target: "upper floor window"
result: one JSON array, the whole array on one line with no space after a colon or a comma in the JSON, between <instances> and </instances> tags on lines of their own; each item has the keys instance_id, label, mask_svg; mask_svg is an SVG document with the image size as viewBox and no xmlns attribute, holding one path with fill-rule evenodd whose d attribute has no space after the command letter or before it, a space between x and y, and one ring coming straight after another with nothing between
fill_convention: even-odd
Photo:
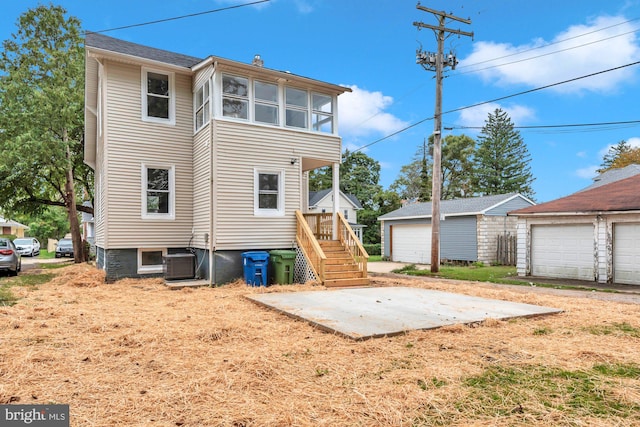
<instances>
[{"instance_id":1,"label":"upper floor window","mask_svg":"<svg viewBox=\"0 0 640 427\"><path fill-rule=\"evenodd\" d=\"M171 124L175 124L175 100L174 77L173 73L169 73L151 70L142 68L142 91L143 97L142 101L143 109L143 120L159 122Z\"/></svg>"},{"instance_id":2,"label":"upper floor window","mask_svg":"<svg viewBox=\"0 0 640 427\"><path fill-rule=\"evenodd\" d=\"M333 108L332 97L325 95L313 93L312 96L312 130L329 133L333 133Z\"/></svg>"},{"instance_id":3,"label":"upper floor window","mask_svg":"<svg viewBox=\"0 0 640 427\"><path fill-rule=\"evenodd\" d=\"M152 167L143 165L142 171L143 175L143 207L142 214L143 218L148 218L174 219L174 202L175 198L174 183L174 167Z\"/></svg>"},{"instance_id":4,"label":"upper floor window","mask_svg":"<svg viewBox=\"0 0 640 427\"><path fill-rule=\"evenodd\" d=\"M222 75L222 91L223 95L222 104L222 112L223 116L231 117L235 118L248 119L248 106L249 102L248 83L248 78L226 75Z\"/></svg>"},{"instance_id":5,"label":"upper floor window","mask_svg":"<svg viewBox=\"0 0 640 427\"><path fill-rule=\"evenodd\" d=\"M210 116L210 88L208 80L196 91L195 98L195 129L196 131L203 127L209 120Z\"/></svg>"},{"instance_id":6,"label":"upper floor window","mask_svg":"<svg viewBox=\"0 0 640 427\"><path fill-rule=\"evenodd\" d=\"M254 115L255 121L265 123L277 125L279 122L279 106L278 85L256 81L254 83Z\"/></svg>"},{"instance_id":7,"label":"upper floor window","mask_svg":"<svg viewBox=\"0 0 640 427\"><path fill-rule=\"evenodd\" d=\"M246 120L250 122L308 130L332 134L336 131L335 120L335 97L329 94L317 93L303 88L286 86L282 84L257 80L252 78L226 74L221 74L222 94L221 107L216 107L216 114L220 114L224 117Z\"/></svg>"},{"instance_id":8,"label":"upper floor window","mask_svg":"<svg viewBox=\"0 0 640 427\"><path fill-rule=\"evenodd\" d=\"M286 126L302 128L307 128L308 104L308 95L306 91L289 87L285 87L286 111Z\"/></svg>"}]
</instances>

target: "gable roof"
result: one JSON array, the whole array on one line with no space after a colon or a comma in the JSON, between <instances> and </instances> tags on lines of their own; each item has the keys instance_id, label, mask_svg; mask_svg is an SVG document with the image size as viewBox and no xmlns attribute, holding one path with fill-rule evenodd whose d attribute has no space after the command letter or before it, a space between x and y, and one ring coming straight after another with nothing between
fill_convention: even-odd
<instances>
[{"instance_id":1,"label":"gable roof","mask_svg":"<svg viewBox=\"0 0 640 427\"><path fill-rule=\"evenodd\" d=\"M567 213L568 214L601 212L624 211L631 211L640 210L640 173L633 176L572 194L566 197L540 204L509 212L510 215L547 214Z\"/></svg>"},{"instance_id":2,"label":"gable roof","mask_svg":"<svg viewBox=\"0 0 640 427\"><path fill-rule=\"evenodd\" d=\"M0 217L0 227L15 227L20 228L29 229L29 227L15 221L9 220L4 219L6 218Z\"/></svg>"},{"instance_id":3,"label":"gable roof","mask_svg":"<svg viewBox=\"0 0 640 427\"><path fill-rule=\"evenodd\" d=\"M640 174L640 165L636 164L632 164L622 168L610 169L600 174L593 179L593 183L587 187L578 191L583 191L588 190L617 181L623 179L636 175Z\"/></svg>"},{"instance_id":4,"label":"gable roof","mask_svg":"<svg viewBox=\"0 0 640 427\"><path fill-rule=\"evenodd\" d=\"M332 189L326 189L318 191L309 191L309 206L315 206L328 195L332 192ZM354 205L355 209L361 209L363 208L361 204L357 198L352 194L346 194L340 190L340 194L350 201Z\"/></svg>"},{"instance_id":5,"label":"gable roof","mask_svg":"<svg viewBox=\"0 0 640 427\"><path fill-rule=\"evenodd\" d=\"M515 198L519 197L532 204L534 203L518 193L508 193L508 194L485 196L480 197L445 200L440 200L440 211L442 215L449 216L455 216L483 214L496 207ZM424 203L416 203L408 205L379 217L378 220L382 220L414 218L430 218L432 213L432 202L426 202Z\"/></svg>"},{"instance_id":6,"label":"gable roof","mask_svg":"<svg viewBox=\"0 0 640 427\"><path fill-rule=\"evenodd\" d=\"M146 46L122 40L96 33L87 32L85 38L85 46L104 50L116 53L138 57L161 62L182 67L189 68L203 61L203 59L164 50Z\"/></svg>"}]
</instances>

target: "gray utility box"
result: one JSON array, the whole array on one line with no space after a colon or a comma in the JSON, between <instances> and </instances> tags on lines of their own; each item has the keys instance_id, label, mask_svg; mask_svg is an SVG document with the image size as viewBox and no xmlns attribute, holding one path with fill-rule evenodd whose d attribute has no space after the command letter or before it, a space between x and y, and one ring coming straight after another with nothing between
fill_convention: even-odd
<instances>
[{"instance_id":1,"label":"gray utility box","mask_svg":"<svg viewBox=\"0 0 640 427\"><path fill-rule=\"evenodd\" d=\"M164 257L164 275L166 280L191 279L195 277L195 255L188 253L180 253L178 254L169 254Z\"/></svg>"}]
</instances>

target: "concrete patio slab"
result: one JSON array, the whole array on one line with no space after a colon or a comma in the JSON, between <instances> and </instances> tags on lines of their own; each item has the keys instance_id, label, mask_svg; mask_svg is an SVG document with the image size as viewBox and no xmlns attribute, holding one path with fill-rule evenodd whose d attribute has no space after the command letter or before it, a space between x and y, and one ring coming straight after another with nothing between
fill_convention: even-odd
<instances>
[{"instance_id":1,"label":"concrete patio slab","mask_svg":"<svg viewBox=\"0 0 640 427\"><path fill-rule=\"evenodd\" d=\"M383 288L364 288L285 293L254 294L246 297L250 300L283 313L294 318L306 321L318 328L356 340L395 335L412 330L425 330L449 325L479 322L490 318L502 320L519 317L527 317L558 313L562 311L554 308L482 298L424 289L405 287L387 287Z\"/></svg>"}]
</instances>

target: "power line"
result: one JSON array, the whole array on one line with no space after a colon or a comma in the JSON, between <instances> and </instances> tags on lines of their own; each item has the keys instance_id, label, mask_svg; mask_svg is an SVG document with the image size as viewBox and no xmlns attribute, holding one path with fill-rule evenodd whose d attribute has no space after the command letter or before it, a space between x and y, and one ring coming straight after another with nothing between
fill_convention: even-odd
<instances>
[{"instance_id":1,"label":"power line","mask_svg":"<svg viewBox=\"0 0 640 427\"><path fill-rule=\"evenodd\" d=\"M591 77L613 71L640 64L640 60L629 64L628 64L593 73L574 78L551 84L528 90L482 102L442 112L442 115L460 111L495 102L527 94L580 80L586 78ZM434 118L435 117L428 117L419 121L407 126L384 137L363 146L352 151L356 152L359 151L383 141L406 131L407 130Z\"/></svg>"},{"instance_id":2,"label":"power line","mask_svg":"<svg viewBox=\"0 0 640 427\"><path fill-rule=\"evenodd\" d=\"M549 125L541 125L519 126L514 126L514 129L544 129L567 128L589 127L604 126L616 126L621 125L640 124L640 120L633 120L629 121L602 122L594 123L575 123L571 124ZM469 126L453 125L452 128L459 129L482 129L482 126Z\"/></svg>"},{"instance_id":3,"label":"power line","mask_svg":"<svg viewBox=\"0 0 640 427\"><path fill-rule=\"evenodd\" d=\"M452 74L451 76L455 76L478 72L483 71L494 68L510 65L544 57L571 50L580 48L605 41L615 38L634 33L640 30L640 29L635 29L635 30L598 40L576 46L570 47L539 55L505 63L493 65L488 67L470 70L465 72ZM497 59L485 61L486 62L491 62L497 60ZM512 56L511 54L506 56Z\"/></svg>"},{"instance_id":4,"label":"power line","mask_svg":"<svg viewBox=\"0 0 640 427\"><path fill-rule=\"evenodd\" d=\"M571 37L546 44L499 57L476 63L457 67L458 70L483 64L518 55L575 39L602 31L632 22L640 20L640 18L634 18ZM639 29L624 33L572 47L544 54L507 63L490 66L480 69L475 69L464 72L457 72L449 75L446 77L455 77L466 74L470 74L494 68L500 67L538 58L586 46L639 31ZM365 148L404 131L421 123L429 119L424 119L406 128L366 145L360 148ZM408 91L398 99L400 100L424 86L426 84L420 84L412 90ZM363 124L383 113L380 111L359 123L358 126Z\"/></svg>"},{"instance_id":5,"label":"power line","mask_svg":"<svg viewBox=\"0 0 640 427\"><path fill-rule=\"evenodd\" d=\"M229 10L262 3L268 2L271 0L259 0L248 3L221 8L179 16L157 20L141 23L112 28L96 31L91 31L94 33L102 33L125 29L149 25L177 20L187 18L209 14Z\"/></svg>"},{"instance_id":6,"label":"power line","mask_svg":"<svg viewBox=\"0 0 640 427\"><path fill-rule=\"evenodd\" d=\"M458 70L467 68L507 58L554 45L562 43L592 34L635 21L640 20L640 18L635 18L595 30L564 39L527 49L523 50L499 57L472 64L465 65L458 67ZM624 35L638 31L638 28L637 30L614 36L588 43L576 46L574 47L576 48L592 44L597 42ZM485 70L483 69L479 70L475 70L461 73L457 73L454 75L466 74L472 72ZM564 49L556 52L561 52L568 49ZM539 58L536 56L529 59ZM502 66L500 65L496 65L495 67ZM509 63L503 65L508 65Z\"/></svg>"}]
</instances>

